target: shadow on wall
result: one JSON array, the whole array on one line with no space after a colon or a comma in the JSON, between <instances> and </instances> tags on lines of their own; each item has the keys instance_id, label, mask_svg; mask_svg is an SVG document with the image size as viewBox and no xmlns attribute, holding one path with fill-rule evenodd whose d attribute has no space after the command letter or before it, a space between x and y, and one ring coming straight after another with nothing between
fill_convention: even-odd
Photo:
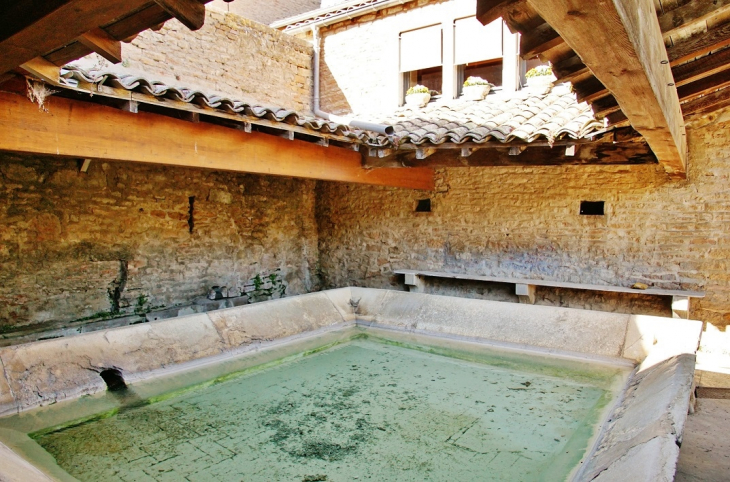
<instances>
[{"instance_id":1,"label":"shadow on wall","mask_svg":"<svg viewBox=\"0 0 730 482\"><path fill-rule=\"evenodd\" d=\"M342 115L352 113L352 108L346 97L325 60L323 59L320 66L320 99L321 109L332 114Z\"/></svg>"}]
</instances>

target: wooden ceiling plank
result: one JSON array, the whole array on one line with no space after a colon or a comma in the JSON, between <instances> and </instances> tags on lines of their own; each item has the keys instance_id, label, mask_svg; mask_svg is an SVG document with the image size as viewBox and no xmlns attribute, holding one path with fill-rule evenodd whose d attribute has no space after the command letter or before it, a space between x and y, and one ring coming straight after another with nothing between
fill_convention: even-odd
<instances>
[{"instance_id":1,"label":"wooden ceiling plank","mask_svg":"<svg viewBox=\"0 0 730 482\"><path fill-rule=\"evenodd\" d=\"M154 0L160 7L178 20L189 29L194 31L199 29L203 26L205 19L205 5L195 0Z\"/></svg>"},{"instance_id":2,"label":"wooden ceiling plank","mask_svg":"<svg viewBox=\"0 0 730 482\"><path fill-rule=\"evenodd\" d=\"M682 105L683 114L686 116L694 114L705 113L713 111L730 105L730 88L726 88L697 98Z\"/></svg>"},{"instance_id":3,"label":"wooden ceiling plank","mask_svg":"<svg viewBox=\"0 0 730 482\"><path fill-rule=\"evenodd\" d=\"M666 50L671 67L694 59L710 52L730 45L730 23L726 23L709 29L706 33L692 37Z\"/></svg>"},{"instance_id":4,"label":"wooden ceiling plank","mask_svg":"<svg viewBox=\"0 0 730 482\"><path fill-rule=\"evenodd\" d=\"M97 27L81 35L78 39L79 42L91 50L114 64L122 62L122 51L121 42L113 38L105 31L101 28Z\"/></svg>"},{"instance_id":5,"label":"wooden ceiling plank","mask_svg":"<svg viewBox=\"0 0 730 482\"><path fill-rule=\"evenodd\" d=\"M667 40L680 30L692 24L704 22L730 10L730 0L693 0L681 6L662 14L658 17L661 30L665 41Z\"/></svg>"},{"instance_id":6,"label":"wooden ceiling plank","mask_svg":"<svg viewBox=\"0 0 730 482\"><path fill-rule=\"evenodd\" d=\"M7 72L22 64L71 42L78 37L93 28L110 23L123 16L128 12L138 9L150 0L112 0L104 2L96 2L85 0L73 0L64 4L20 31L0 42L0 51L4 53L0 57L0 73Z\"/></svg>"},{"instance_id":7,"label":"wooden ceiling plank","mask_svg":"<svg viewBox=\"0 0 730 482\"><path fill-rule=\"evenodd\" d=\"M730 69L730 47L721 51L706 56L694 61L674 67L672 70L676 86L682 86L697 81L728 69Z\"/></svg>"},{"instance_id":8,"label":"wooden ceiling plank","mask_svg":"<svg viewBox=\"0 0 730 482\"><path fill-rule=\"evenodd\" d=\"M17 0L13 1L4 2L3 7L2 19L0 22L0 41L5 40L33 24L38 19L47 16L72 0Z\"/></svg>"},{"instance_id":9,"label":"wooden ceiling plank","mask_svg":"<svg viewBox=\"0 0 730 482\"><path fill-rule=\"evenodd\" d=\"M141 112L134 114L109 107L52 96L46 103L49 112L42 112L24 96L0 92L0 150L38 154L171 165L347 182L430 190L434 189L434 171L429 168L395 169L366 169L362 167L360 154L348 149L321 146L298 140L291 141L258 132L247 133L207 123L192 123L156 114Z\"/></svg>"},{"instance_id":10,"label":"wooden ceiling plank","mask_svg":"<svg viewBox=\"0 0 730 482\"><path fill-rule=\"evenodd\" d=\"M681 102L689 101L699 97L730 86L730 70L726 70L713 75L680 87L677 90Z\"/></svg>"},{"instance_id":11,"label":"wooden ceiling plank","mask_svg":"<svg viewBox=\"0 0 730 482\"><path fill-rule=\"evenodd\" d=\"M614 0L610 2L583 2L579 0L527 0L542 18L546 20L576 52L599 80L613 95L633 127L643 135L669 175L680 178L686 177L686 165L687 147L683 120L676 89L668 85L673 83L670 67L660 64L667 56L652 0Z\"/></svg>"}]
</instances>

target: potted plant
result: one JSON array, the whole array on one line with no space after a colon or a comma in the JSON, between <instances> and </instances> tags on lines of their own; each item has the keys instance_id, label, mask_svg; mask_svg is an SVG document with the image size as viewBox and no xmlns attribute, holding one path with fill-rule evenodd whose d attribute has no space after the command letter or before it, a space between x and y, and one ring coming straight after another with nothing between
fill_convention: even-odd
<instances>
[{"instance_id":1,"label":"potted plant","mask_svg":"<svg viewBox=\"0 0 730 482\"><path fill-rule=\"evenodd\" d=\"M463 85L462 93L466 100L483 100L489 92L493 86L493 85L486 80L480 77L470 76L466 80Z\"/></svg>"},{"instance_id":2,"label":"potted plant","mask_svg":"<svg viewBox=\"0 0 730 482\"><path fill-rule=\"evenodd\" d=\"M405 99L407 105L421 107L427 105L431 98L430 91L428 88L422 85L415 85L407 90Z\"/></svg>"},{"instance_id":3,"label":"potted plant","mask_svg":"<svg viewBox=\"0 0 730 482\"><path fill-rule=\"evenodd\" d=\"M530 69L525 75L528 87L546 87L556 80L555 76L554 76L550 65L542 65Z\"/></svg>"}]
</instances>

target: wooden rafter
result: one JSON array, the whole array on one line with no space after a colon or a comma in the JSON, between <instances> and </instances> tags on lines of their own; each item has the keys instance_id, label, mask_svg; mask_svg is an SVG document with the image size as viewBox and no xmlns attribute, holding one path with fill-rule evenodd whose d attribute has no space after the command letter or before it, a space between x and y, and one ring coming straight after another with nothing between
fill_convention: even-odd
<instances>
[{"instance_id":1,"label":"wooden rafter","mask_svg":"<svg viewBox=\"0 0 730 482\"><path fill-rule=\"evenodd\" d=\"M614 0L610 2L584 2L577 0L527 0L532 8L556 30L565 41L580 57L598 79L614 96L633 127L642 134L669 174L683 178L686 174L686 139L681 111L676 90L668 84L673 84L670 67L661 64L667 55L652 0Z\"/></svg>"},{"instance_id":2,"label":"wooden rafter","mask_svg":"<svg viewBox=\"0 0 730 482\"><path fill-rule=\"evenodd\" d=\"M427 168L399 169L366 169L362 167L359 153L347 149L321 146L311 143L254 132L249 133L207 123L194 123L146 112L132 113L109 107L57 97L46 100L48 113L42 112L24 96L10 93L0 93L0 150L29 153L162 164L317 179L432 190L434 186L434 170Z\"/></svg>"},{"instance_id":3,"label":"wooden rafter","mask_svg":"<svg viewBox=\"0 0 730 482\"><path fill-rule=\"evenodd\" d=\"M155 2L167 12L176 18L182 23L191 30L197 30L203 26L205 19L205 5L195 0L155 0Z\"/></svg>"},{"instance_id":4,"label":"wooden rafter","mask_svg":"<svg viewBox=\"0 0 730 482\"><path fill-rule=\"evenodd\" d=\"M35 58L41 57L59 66L95 51L114 63L119 61L121 48L118 41L129 41L138 33L149 28L157 28L174 16L192 30L200 29L205 19L205 3L212 0L106 0L102 2L91 0L20 0L9 3L0 23L0 76Z\"/></svg>"},{"instance_id":5,"label":"wooden rafter","mask_svg":"<svg viewBox=\"0 0 730 482\"><path fill-rule=\"evenodd\" d=\"M5 35L0 31L0 53L0 74L9 71L30 60L43 55L59 47L70 43L83 34L99 26L107 24L131 11L140 8L150 0L113 0L102 2L87 0L72 0L64 3L54 10L49 12L13 34L6 30Z\"/></svg>"},{"instance_id":6,"label":"wooden rafter","mask_svg":"<svg viewBox=\"0 0 730 482\"><path fill-rule=\"evenodd\" d=\"M79 36L78 41L86 47L114 64L122 62L122 51L121 42L113 38L104 30L100 28L95 28Z\"/></svg>"}]
</instances>

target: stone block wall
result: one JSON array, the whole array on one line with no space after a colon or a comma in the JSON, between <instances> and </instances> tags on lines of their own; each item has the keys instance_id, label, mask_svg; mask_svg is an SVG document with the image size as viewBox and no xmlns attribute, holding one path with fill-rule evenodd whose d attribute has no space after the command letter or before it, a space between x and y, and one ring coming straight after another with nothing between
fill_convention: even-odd
<instances>
[{"instance_id":1,"label":"stone block wall","mask_svg":"<svg viewBox=\"0 0 730 482\"><path fill-rule=\"evenodd\" d=\"M151 308L191 303L194 298L206 295L212 285L239 286L258 274L266 275L279 268L289 296L318 289L314 271L318 260L316 224L314 218L314 181L172 167L93 161L87 174L81 173L76 161L0 154L0 291L0 331L49 322L68 322L88 318L145 311Z\"/></svg>"},{"instance_id":2,"label":"stone block wall","mask_svg":"<svg viewBox=\"0 0 730 482\"><path fill-rule=\"evenodd\" d=\"M392 273L396 269L420 269L627 286L639 281L655 287L707 291L705 299L693 299L690 316L722 327L730 323L730 195L727 184L730 178L730 113L689 124L689 181L670 181L659 165L461 168L439 170L436 193L322 182L317 187L320 264L327 288L354 285L373 287L404 287ZM561 299L561 294L538 292L539 303L616 310L624 298ZM580 216L580 201L605 201L605 216ZM432 213L414 213L417 200L432 198ZM638 299L630 303L646 304L650 301Z\"/></svg>"},{"instance_id":3,"label":"stone block wall","mask_svg":"<svg viewBox=\"0 0 730 482\"><path fill-rule=\"evenodd\" d=\"M168 21L160 31L145 30L133 42L123 45L123 66L136 71L143 71L146 78L156 78L181 86L198 88L206 92L222 94L237 100L290 109L305 113L311 111L312 83L312 47L310 43L234 14L208 9L205 25L193 33L175 19Z\"/></svg>"}]
</instances>

